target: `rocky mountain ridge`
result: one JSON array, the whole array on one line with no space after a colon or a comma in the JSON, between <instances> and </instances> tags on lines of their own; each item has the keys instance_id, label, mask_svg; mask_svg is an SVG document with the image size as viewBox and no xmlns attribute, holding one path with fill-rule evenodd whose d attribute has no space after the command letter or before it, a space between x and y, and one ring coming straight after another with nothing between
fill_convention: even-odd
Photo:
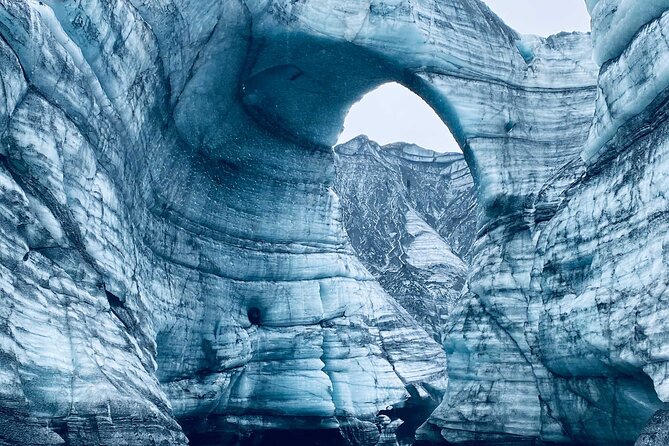
<instances>
[{"instance_id":1,"label":"rocky mountain ridge","mask_svg":"<svg viewBox=\"0 0 669 446\"><path fill-rule=\"evenodd\" d=\"M448 313L459 297L469 272L471 257L471 247L476 235L476 195L471 175L462 154L454 153L437 153L411 144L397 143L381 147L363 135L335 148L335 163L336 173L334 187L341 201L344 226L357 256L385 290L403 306L438 342L442 343L448 323Z\"/></svg>"}]
</instances>

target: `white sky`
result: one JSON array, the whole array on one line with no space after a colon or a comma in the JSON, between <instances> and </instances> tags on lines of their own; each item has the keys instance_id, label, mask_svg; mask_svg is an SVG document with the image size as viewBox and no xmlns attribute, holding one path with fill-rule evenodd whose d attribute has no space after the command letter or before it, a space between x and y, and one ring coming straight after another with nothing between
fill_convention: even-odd
<instances>
[{"instance_id":1,"label":"white sky","mask_svg":"<svg viewBox=\"0 0 669 446\"><path fill-rule=\"evenodd\" d=\"M510 26L522 34L534 34L546 36L563 31L579 31L586 32L590 31L590 18L585 5L585 0L483 0L490 8Z\"/></svg>"},{"instance_id":2,"label":"white sky","mask_svg":"<svg viewBox=\"0 0 669 446\"><path fill-rule=\"evenodd\" d=\"M382 86L366 95L363 99L352 107L344 123L344 129L337 143L346 142L358 135L365 134L382 145L400 141L415 143L420 146L441 152L450 151L459 151L457 144L446 127L431 108L420 98L399 84L391 83ZM590 19L586 9L584 0L483 0L488 6L510 26L522 34L535 34L546 36L563 31L590 31Z\"/></svg>"}]
</instances>

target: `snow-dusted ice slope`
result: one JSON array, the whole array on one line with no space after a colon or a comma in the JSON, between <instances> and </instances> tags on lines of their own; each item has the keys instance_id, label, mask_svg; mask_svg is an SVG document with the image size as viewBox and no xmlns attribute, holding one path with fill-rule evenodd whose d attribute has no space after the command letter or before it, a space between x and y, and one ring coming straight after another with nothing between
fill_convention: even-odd
<instances>
[{"instance_id":1,"label":"snow-dusted ice slope","mask_svg":"<svg viewBox=\"0 0 669 446\"><path fill-rule=\"evenodd\" d=\"M334 187L341 201L344 225L357 255L386 291L392 296L437 340L442 343L450 310L459 298L468 273L472 243L476 236L476 196L471 175L462 154L454 153L439 154L410 144L398 143L381 147L363 135L335 148L336 173Z\"/></svg>"},{"instance_id":2,"label":"snow-dusted ice slope","mask_svg":"<svg viewBox=\"0 0 669 446\"><path fill-rule=\"evenodd\" d=\"M517 35L477 0L43 0L0 1L0 443L28 445L171 444L195 444L328 441L370 445L392 440L401 420L422 413L443 395L443 402L419 432L420 438L438 441L554 441L560 443L631 444L655 412L639 443L661 445L666 432L667 366L665 173L667 60L665 1L589 0L594 35L561 34L547 38ZM366 92L387 81L399 81L427 100L455 133L476 184L479 220L465 296L453 311L444 349L383 289L358 258L345 232L339 198L333 189L335 157L332 149L349 106ZM419 245L434 235L410 213L404 215Z\"/></svg>"}]
</instances>

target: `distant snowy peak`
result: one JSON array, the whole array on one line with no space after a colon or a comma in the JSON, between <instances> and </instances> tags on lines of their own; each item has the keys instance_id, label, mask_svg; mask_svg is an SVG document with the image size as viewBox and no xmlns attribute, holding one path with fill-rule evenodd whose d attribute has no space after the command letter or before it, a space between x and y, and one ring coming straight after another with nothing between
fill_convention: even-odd
<instances>
[{"instance_id":1,"label":"distant snowy peak","mask_svg":"<svg viewBox=\"0 0 669 446\"><path fill-rule=\"evenodd\" d=\"M424 148L416 144L404 142L396 142L384 145L380 145L365 135L360 135L347 142L336 146L336 152L343 155L366 154L378 154L382 149L384 154L390 154L410 161L423 162L443 162L447 163L463 160L463 155L456 146L452 152L439 152L429 149Z\"/></svg>"}]
</instances>

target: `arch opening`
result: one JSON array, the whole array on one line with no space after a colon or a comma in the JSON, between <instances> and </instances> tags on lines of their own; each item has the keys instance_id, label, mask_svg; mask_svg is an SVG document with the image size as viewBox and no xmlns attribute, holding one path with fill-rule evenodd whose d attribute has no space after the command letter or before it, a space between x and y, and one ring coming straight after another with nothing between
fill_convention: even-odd
<instances>
[{"instance_id":1,"label":"arch opening","mask_svg":"<svg viewBox=\"0 0 669 446\"><path fill-rule=\"evenodd\" d=\"M366 94L350 108L344 121L343 129L336 144L343 144L360 135L364 135L381 145L396 143L409 143L437 152L446 152L463 153L451 131L435 111L423 98L397 82L387 82Z\"/></svg>"}]
</instances>

